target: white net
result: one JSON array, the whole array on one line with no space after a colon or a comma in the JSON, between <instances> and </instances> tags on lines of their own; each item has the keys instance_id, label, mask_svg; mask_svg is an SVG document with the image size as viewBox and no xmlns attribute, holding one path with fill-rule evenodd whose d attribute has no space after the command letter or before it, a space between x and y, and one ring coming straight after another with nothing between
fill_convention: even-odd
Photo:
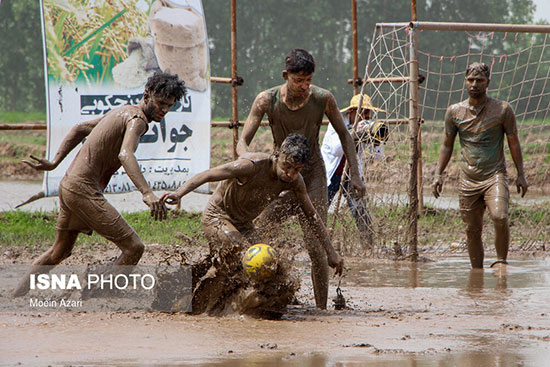
<instances>
[{"instance_id":1,"label":"white net","mask_svg":"<svg viewBox=\"0 0 550 367\"><path fill-rule=\"evenodd\" d=\"M431 194L431 186L444 131L443 119L447 107L467 98L464 81L466 67L474 61L484 62L491 67L490 96L509 102L515 111L523 154L526 176L531 186L526 198L511 194L509 214L511 234L511 250L538 251L550 247L550 204L548 198L550 184L550 33L528 33L455 31L445 32L415 30L418 34L418 46L414 48L419 61L421 131L423 195L423 213L418 220L418 248L420 252L435 251L442 252L465 251L465 233L458 209L458 196L456 188L460 147L457 139L452 159L448 167L443 196L435 200ZM333 204L334 215L329 224L332 228L334 241L344 247L342 251L357 254L366 253L403 259L411 254L408 244L408 230L409 226L407 186L410 174L409 91L410 59L410 54L413 31L406 25L377 25L373 39L365 76L369 81L362 90L372 98L373 105L386 111L376 113L373 119L386 122L389 129L389 138L384 145L384 157L376 160L371 149L363 149L362 160L364 176L368 193L364 202L374 234L372 246L362 236L345 199ZM486 250L493 250L493 225L486 214L483 237ZM507 167L511 193L515 191L514 181L517 171L507 151Z\"/></svg>"}]
</instances>

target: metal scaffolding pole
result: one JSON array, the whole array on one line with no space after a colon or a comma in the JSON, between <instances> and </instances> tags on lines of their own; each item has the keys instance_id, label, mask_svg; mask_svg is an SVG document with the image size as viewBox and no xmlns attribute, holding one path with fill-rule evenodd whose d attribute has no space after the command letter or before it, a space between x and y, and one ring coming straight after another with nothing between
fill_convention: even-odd
<instances>
[{"instance_id":1,"label":"metal scaffolding pole","mask_svg":"<svg viewBox=\"0 0 550 367\"><path fill-rule=\"evenodd\" d=\"M236 22L236 0L231 0L231 51L232 73L232 101L233 145L233 159L237 159L237 153L236 148L238 140L239 127L238 118L238 92L237 88L238 86L237 82L238 77L237 72L237 45Z\"/></svg>"},{"instance_id":2,"label":"metal scaffolding pole","mask_svg":"<svg viewBox=\"0 0 550 367\"><path fill-rule=\"evenodd\" d=\"M353 51L352 49L353 59L353 77L352 81L353 87L353 95L357 95L359 86L364 82L359 78L358 73L358 39L357 16L357 5L356 0L351 0L352 18L352 45Z\"/></svg>"},{"instance_id":3,"label":"metal scaffolding pole","mask_svg":"<svg viewBox=\"0 0 550 367\"><path fill-rule=\"evenodd\" d=\"M418 261L418 209L419 205L418 178L418 170L420 162L419 157L420 153L418 148L420 119L419 112L419 88L418 77L419 75L417 54L416 50L417 44L417 35L415 27L410 27L410 70L409 105L410 153L411 159L410 166L409 189L408 188L409 200L409 220L408 237L409 247L411 254L411 261ZM416 20L417 15L416 10L416 0L411 0L411 10L413 23Z\"/></svg>"},{"instance_id":4,"label":"metal scaffolding pole","mask_svg":"<svg viewBox=\"0 0 550 367\"><path fill-rule=\"evenodd\" d=\"M508 24L474 23L463 23L441 22L428 22L414 21L411 23L378 23L375 27L384 28L401 28L407 26L409 26L421 31L425 30L444 31L469 31L492 32L507 32L530 33L550 33L550 25L530 25Z\"/></svg>"}]
</instances>

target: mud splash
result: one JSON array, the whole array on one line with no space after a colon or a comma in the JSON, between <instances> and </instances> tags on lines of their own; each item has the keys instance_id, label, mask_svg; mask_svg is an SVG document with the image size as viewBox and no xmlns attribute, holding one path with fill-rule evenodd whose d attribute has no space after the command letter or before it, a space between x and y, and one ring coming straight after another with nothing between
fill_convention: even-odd
<instances>
[{"instance_id":1,"label":"mud splash","mask_svg":"<svg viewBox=\"0 0 550 367\"><path fill-rule=\"evenodd\" d=\"M215 316L235 314L245 314L251 316L272 319L279 319L285 312L288 305L295 301L295 294L301 285L298 277L294 275L293 262L294 249L279 243L278 250L278 260L274 274L267 279L253 279L246 275L242 267L241 261L243 252L240 248L212 250L204 259L193 266L193 314L200 314L205 313L211 316Z\"/></svg>"}]
</instances>

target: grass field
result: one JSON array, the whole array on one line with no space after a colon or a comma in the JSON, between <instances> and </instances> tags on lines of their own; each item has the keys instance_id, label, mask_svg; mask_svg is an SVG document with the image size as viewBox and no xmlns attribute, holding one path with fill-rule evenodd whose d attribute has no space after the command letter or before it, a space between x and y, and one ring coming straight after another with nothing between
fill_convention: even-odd
<instances>
[{"instance_id":1,"label":"grass field","mask_svg":"<svg viewBox=\"0 0 550 367\"><path fill-rule=\"evenodd\" d=\"M153 221L147 210L133 213L122 213L123 217L136 231L145 244L159 244L167 249L176 246L207 246L207 240L201 232L201 213L189 213L171 210L167 221ZM8 211L0 213L0 250L15 250L28 249L35 252L46 250L55 240L57 212L42 212ZM449 233L456 239L461 238L464 226L456 210L433 209L428 207L419 219L419 251L423 253L436 253L461 252L466 250L464 243L453 245L449 239ZM512 207L509 214L511 229L511 251L547 251L548 233L550 229L550 202L534 207ZM369 253L358 237L354 220L349 211L345 211L339 214L338 221L334 222L333 214L329 214L328 225L333 226L332 233L334 245L339 247L343 255L363 255ZM375 228L376 233L374 254L380 257L399 259L408 254L405 241L397 246L395 242L385 240L385 228ZM406 207L400 210L389 212L387 207L379 206L370 214L376 218L384 218L386 228L395 228L407 215ZM296 221L290 221L283 226L278 236L279 241L299 245L303 243L301 229ZM88 249L112 247L112 243L95 233L91 236L79 235L76 246L83 245ZM485 218L486 237L493 236L490 218ZM524 230L527 225L541 230L534 234ZM492 251L492 241L486 238L487 250Z\"/></svg>"},{"instance_id":2,"label":"grass field","mask_svg":"<svg viewBox=\"0 0 550 367\"><path fill-rule=\"evenodd\" d=\"M201 233L200 213L188 213L171 211L169 220L163 221L156 221L151 218L148 211L132 213L123 213L123 217L136 231L145 243L158 243L166 245L203 245L207 242ZM8 211L0 213L0 249L23 247L45 249L51 245L55 239L57 212L41 212ZM107 240L95 233L90 236L80 235L76 245L113 245Z\"/></svg>"}]
</instances>

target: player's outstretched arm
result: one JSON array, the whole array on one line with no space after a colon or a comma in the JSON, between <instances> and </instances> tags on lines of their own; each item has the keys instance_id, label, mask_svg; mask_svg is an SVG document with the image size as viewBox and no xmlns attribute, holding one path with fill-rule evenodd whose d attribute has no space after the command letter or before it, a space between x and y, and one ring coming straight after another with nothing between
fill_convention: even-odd
<instances>
[{"instance_id":1,"label":"player's outstretched arm","mask_svg":"<svg viewBox=\"0 0 550 367\"><path fill-rule=\"evenodd\" d=\"M177 204L182 197L204 184L210 182L215 182L237 177L242 178L254 174L254 165L251 161L243 159L238 159L238 160L216 167L210 169L197 174L192 177L181 186L174 192L164 194L161 198L162 201L168 204L173 205Z\"/></svg>"},{"instance_id":2,"label":"player's outstretched arm","mask_svg":"<svg viewBox=\"0 0 550 367\"><path fill-rule=\"evenodd\" d=\"M364 197L366 190L366 188L361 178L359 168L355 145L354 141L346 127L333 95L330 95L325 109L325 113L337 134L338 134L340 140L347 160L348 159L351 176L350 181L351 189L358 198Z\"/></svg>"},{"instance_id":3,"label":"player's outstretched arm","mask_svg":"<svg viewBox=\"0 0 550 367\"><path fill-rule=\"evenodd\" d=\"M245 123L242 134L238 142L236 150L239 156L249 152L249 146L260 124L264 114L268 113L269 109L270 98L268 93L265 91L257 95L253 104L251 110Z\"/></svg>"},{"instance_id":4,"label":"player's outstretched arm","mask_svg":"<svg viewBox=\"0 0 550 367\"><path fill-rule=\"evenodd\" d=\"M317 238L321 243L327 255L329 266L336 270L335 275L342 275L344 264L343 258L337 253L332 245L331 241L325 226L319 215L311 202L306 190L305 184L300 176L297 180L298 182L294 190L296 196L305 215L308 220L309 224L314 231Z\"/></svg>"},{"instance_id":5,"label":"player's outstretched arm","mask_svg":"<svg viewBox=\"0 0 550 367\"><path fill-rule=\"evenodd\" d=\"M141 171L135 155L141 136L147 129L147 123L139 117L129 122L126 128L121 148L118 157L121 163L129 177L141 193L144 202L150 209L151 216L158 220L162 220L166 218L167 212L167 208L161 201L152 191L144 177Z\"/></svg>"},{"instance_id":6,"label":"player's outstretched arm","mask_svg":"<svg viewBox=\"0 0 550 367\"><path fill-rule=\"evenodd\" d=\"M75 125L64 138L53 160L51 161L43 158L39 158L33 155L29 155L32 160L23 160L24 163L37 170L50 171L56 168L71 151L87 136L88 136L93 129L103 117L102 117Z\"/></svg>"}]
</instances>

